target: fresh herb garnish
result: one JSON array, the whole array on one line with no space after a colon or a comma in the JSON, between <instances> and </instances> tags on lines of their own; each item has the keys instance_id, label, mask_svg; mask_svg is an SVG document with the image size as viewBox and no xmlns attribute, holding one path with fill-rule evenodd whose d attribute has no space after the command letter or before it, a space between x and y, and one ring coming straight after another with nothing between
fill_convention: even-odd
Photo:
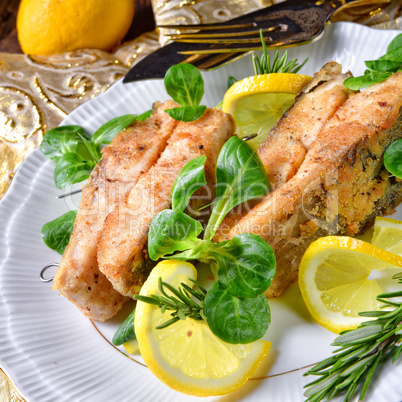
<instances>
[{"instance_id":1,"label":"fresh herb garnish","mask_svg":"<svg viewBox=\"0 0 402 402\"><path fill-rule=\"evenodd\" d=\"M388 310L362 312L360 316L374 318L375 320L364 322L356 329L342 332L332 345L340 347L334 351L335 355L317 364L305 374L321 377L306 386L308 388L305 394L310 402L318 402L324 399L328 400L345 392L344 402L350 401L356 393L358 386L362 385L359 397L360 402L364 397L374 374L378 368L379 364L391 359L394 364L402 352L402 303L391 300L402 296L402 290L378 295L377 300L383 304L382 308L388 308ZM402 273L394 275L393 279L398 279L398 283L402 283Z\"/></svg>"},{"instance_id":2,"label":"fresh herb garnish","mask_svg":"<svg viewBox=\"0 0 402 402\"><path fill-rule=\"evenodd\" d=\"M167 93L171 96L173 100L181 105L180 107L165 110L170 116L176 120L188 122L196 120L200 118L206 110L206 106L199 106L204 93L204 82L201 73L194 65L183 63L170 67L165 76L164 82Z\"/></svg>"},{"instance_id":3,"label":"fresh herb garnish","mask_svg":"<svg viewBox=\"0 0 402 402\"><path fill-rule=\"evenodd\" d=\"M365 61L366 69L363 76L355 77L350 77L344 81L344 86L353 90L358 90L383 81L385 80L394 73L398 71L402 71L402 34L400 34L394 38L388 46L386 54L382 56L377 60Z\"/></svg>"},{"instance_id":4,"label":"fresh herb garnish","mask_svg":"<svg viewBox=\"0 0 402 402\"><path fill-rule=\"evenodd\" d=\"M137 295L135 298L140 301L155 305L161 308L161 312L163 313L167 310L173 311L171 314L172 318L171 319L156 327L156 329L162 329L182 319L183 321L187 317L197 320L207 319L203 313L203 304L207 291L196 281L190 278L188 279L191 281L197 286L199 290L194 289L183 283L181 283L181 287L175 288L169 284L163 281L159 277L158 288L163 296L155 296L157 295L145 296ZM168 294L164 288L170 291L171 295ZM196 302L194 299L198 300L200 303Z\"/></svg>"},{"instance_id":5,"label":"fresh herb garnish","mask_svg":"<svg viewBox=\"0 0 402 402\"><path fill-rule=\"evenodd\" d=\"M233 137L225 143L218 157L216 172L216 197L213 209L203 238L211 240L216 231L229 211L238 205L251 199L263 196L270 191L270 184L264 167L256 152L247 144L237 137Z\"/></svg>"},{"instance_id":6,"label":"fresh herb garnish","mask_svg":"<svg viewBox=\"0 0 402 402\"><path fill-rule=\"evenodd\" d=\"M84 128L74 125L56 127L46 132L40 147L42 151L49 159L53 160L56 164L54 175L55 184L57 188L64 188L70 185L86 180L90 175L92 170L101 157L101 146L109 144L116 134L120 131L125 128L135 120L143 120L149 116L149 112L139 115L126 115L115 118L104 124L96 131L92 137L88 134Z\"/></svg>"},{"instance_id":7,"label":"fresh herb garnish","mask_svg":"<svg viewBox=\"0 0 402 402\"><path fill-rule=\"evenodd\" d=\"M64 188L75 183L78 183L87 179L90 175L94 167L99 159L83 159L79 153L69 152L70 153L63 154L57 162L54 172L54 180L56 185L59 189Z\"/></svg>"},{"instance_id":8,"label":"fresh herb garnish","mask_svg":"<svg viewBox=\"0 0 402 402\"><path fill-rule=\"evenodd\" d=\"M129 341L136 339L134 328L135 308L133 310L120 326L114 335L112 339L112 343L117 346L121 345Z\"/></svg>"},{"instance_id":9,"label":"fresh herb garnish","mask_svg":"<svg viewBox=\"0 0 402 402\"><path fill-rule=\"evenodd\" d=\"M227 90L235 83L238 81L235 77L231 76L229 76L227 82Z\"/></svg>"},{"instance_id":10,"label":"fresh herb garnish","mask_svg":"<svg viewBox=\"0 0 402 402\"><path fill-rule=\"evenodd\" d=\"M100 145L105 145L109 144L116 135L130 124L136 120L144 121L147 118L152 114L152 109L140 115L130 114L117 117L112 119L103 125L93 134L91 138L93 143Z\"/></svg>"},{"instance_id":11,"label":"fresh herb garnish","mask_svg":"<svg viewBox=\"0 0 402 402\"><path fill-rule=\"evenodd\" d=\"M252 53L252 60L253 62L255 75L258 75L274 73L296 73L307 63L308 59L307 57L299 66L297 59L293 60L288 60L288 54L286 50L284 54L280 59L279 56L279 51L276 51L273 62L271 67L271 62L267 47L264 38L262 30L260 28L260 36L263 49L262 52L263 52L260 59L256 54Z\"/></svg>"},{"instance_id":12,"label":"fresh herb garnish","mask_svg":"<svg viewBox=\"0 0 402 402\"><path fill-rule=\"evenodd\" d=\"M233 137L224 144L218 158L216 172L216 198L213 204L213 209L202 239L198 236L204 231L201 223L187 215L184 210L195 191L206 184L204 169L205 156L199 157L191 161L181 170L172 188L172 209L165 210L156 215L151 223L148 238L148 249L149 257L154 260L161 258L184 260L196 259L212 263L215 268L216 282L208 292L203 303L203 313L213 333L228 343L248 343L259 339L266 331L270 322L270 312L267 300L263 294L269 287L274 277L276 266L272 248L258 236L253 234L241 234L226 242L214 243L212 239L216 231L229 211L236 206L253 198L265 195L270 189L269 182L264 168L257 154L245 143L237 137Z\"/></svg>"},{"instance_id":13,"label":"fresh herb garnish","mask_svg":"<svg viewBox=\"0 0 402 402\"><path fill-rule=\"evenodd\" d=\"M359 89L385 80L396 71L402 71L402 34L397 35L387 47L387 52L385 55L374 61L366 61L365 63L369 70L366 70L364 76L346 79L344 85L352 89ZM384 154L384 166L390 173L399 178L402 178L402 139L398 139L389 145Z\"/></svg>"},{"instance_id":14,"label":"fresh herb garnish","mask_svg":"<svg viewBox=\"0 0 402 402\"><path fill-rule=\"evenodd\" d=\"M402 139L398 139L392 143L387 148L384 153L384 166L390 173L399 178L402 178Z\"/></svg>"},{"instance_id":15,"label":"fresh herb garnish","mask_svg":"<svg viewBox=\"0 0 402 402\"><path fill-rule=\"evenodd\" d=\"M240 344L244 344L253 342L261 338L267 330L270 323L270 309L265 295L261 294L255 297L247 298L234 297L228 290L224 288L221 282L217 280L208 292L204 304L204 313L207 318L208 325L214 334L227 343Z\"/></svg>"},{"instance_id":16,"label":"fresh herb garnish","mask_svg":"<svg viewBox=\"0 0 402 402\"><path fill-rule=\"evenodd\" d=\"M48 247L56 251L61 254L63 254L65 249L68 244L70 238L74 223L76 217L77 211L70 211L55 219L45 224L41 229L41 233L43 240Z\"/></svg>"}]
</instances>

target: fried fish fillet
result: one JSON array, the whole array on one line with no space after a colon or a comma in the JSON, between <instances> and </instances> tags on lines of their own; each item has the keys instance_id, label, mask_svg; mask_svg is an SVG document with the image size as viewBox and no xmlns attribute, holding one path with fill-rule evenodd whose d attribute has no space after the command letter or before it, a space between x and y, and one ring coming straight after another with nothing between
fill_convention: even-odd
<instances>
[{"instance_id":1,"label":"fried fish fillet","mask_svg":"<svg viewBox=\"0 0 402 402\"><path fill-rule=\"evenodd\" d=\"M329 234L356 235L373 222L375 216L390 213L402 201L402 182L389 174L383 166L383 153L390 143L402 136L402 73L396 73L384 82L372 86L360 93L352 94L319 134L297 172L293 177L275 191L269 194L234 226L227 238L243 232L258 234L273 247L277 261L277 273L272 285L267 292L267 296L276 296L281 294L289 284L297 279L299 263L304 252L310 243L318 238Z\"/></svg>"},{"instance_id":2,"label":"fried fish fillet","mask_svg":"<svg viewBox=\"0 0 402 402\"><path fill-rule=\"evenodd\" d=\"M97 244L100 238L105 218L114 209L115 205L124 202L126 196L136 183L141 175L148 171L155 163L166 146L167 141L177 124L164 110L178 105L169 100L163 104L155 104L153 114L143 122L135 122L116 136L109 146L105 147L102 152L102 158L94 169L88 182L83 188L82 197L70 241L65 251L55 276L53 289L57 290L75 304L83 314L95 320L104 321L115 315L127 299L117 292L106 277L99 270L97 262Z\"/></svg>"},{"instance_id":3,"label":"fried fish fillet","mask_svg":"<svg viewBox=\"0 0 402 402\"><path fill-rule=\"evenodd\" d=\"M334 61L328 63L318 72L297 97L293 106L281 117L258 149L258 154L266 170L272 189L278 188L294 176L303 162L308 151L323 128L336 111L346 100L351 92L343 86L343 81L350 76L350 73L342 74L342 66ZM258 200L252 200L237 207L229 213L216 234L218 240L228 234L230 230L241 218L247 212L256 204Z\"/></svg>"},{"instance_id":4,"label":"fried fish fillet","mask_svg":"<svg viewBox=\"0 0 402 402\"><path fill-rule=\"evenodd\" d=\"M101 270L120 293L131 297L139 291L149 272L146 262L146 246L149 227L153 217L161 211L170 207L171 203L170 195L173 184L180 170L186 163L195 158L202 155L206 156L205 170L208 187L212 188L215 178L215 170L217 158L221 148L227 139L233 135L234 127L233 118L217 109L207 109L201 118L193 122L180 122L169 139L168 144L157 163L144 175L140 179L130 192L125 203L118 206L113 212L109 214L105 222L102 235L98 245L98 263Z\"/></svg>"}]
</instances>

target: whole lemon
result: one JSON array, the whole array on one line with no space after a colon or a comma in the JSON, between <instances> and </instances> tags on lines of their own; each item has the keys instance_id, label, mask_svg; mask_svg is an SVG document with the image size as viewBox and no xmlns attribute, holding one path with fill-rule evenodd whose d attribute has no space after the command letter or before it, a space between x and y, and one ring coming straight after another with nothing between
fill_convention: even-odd
<instances>
[{"instance_id":1,"label":"whole lemon","mask_svg":"<svg viewBox=\"0 0 402 402\"><path fill-rule=\"evenodd\" d=\"M28 54L45 55L65 52L78 49L89 48L105 50L110 50L122 40L130 27L134 14L134 0L22 0L19 7L17 18L17 29L19 42L24 53Z\"/></svg>"}]
</instances>

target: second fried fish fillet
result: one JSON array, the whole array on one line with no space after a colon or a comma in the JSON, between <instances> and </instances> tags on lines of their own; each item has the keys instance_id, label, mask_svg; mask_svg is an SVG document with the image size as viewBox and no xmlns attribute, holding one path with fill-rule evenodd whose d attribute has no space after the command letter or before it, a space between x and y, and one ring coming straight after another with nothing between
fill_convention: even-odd
<instances>
[{"instance_id":1,"label":"second fried fish fillet","mask_svg":"<svg viewBox=\"0 0 402 402\"><path fill-rule=\"evenodd\" d=\"M99 270L97 262L97 244L100 238L105 218L118 204L124 202L126 196L138 180L140 176L149 170L156 162L164 148L177 123L163 111L178 105L169 100L163 104L154 104L153 115L143 122L135 122L116 136L110 144L102 150L102 158L94 169L88 182L83 188L82 197L68 246L65 251L55 276L53 289L57 290L75 304L84 315L96 320L103 321L113 317L127 299L114 289L109 280Z\"/></svg>"},{"instance_id":2,"label":"second fried fish fillet","mask_svg":"<svg viewBox=\"0 0 402 402\"><path fill-rule=\"evenodd\" d=\"M192 122L180 122L169 139L168 144L157 163L144 175L130 192L125 203L116 208L107 218L104 225L102 236L98 245L98 258L99 268L111 282L116 290L123 294L131 297L138 293L149 272L146 262L146 248L149 226L154 216L171 205L170 195L173 184L179 172L186 163L195 158L202 155L206 155L205 172L208 185L212 189L215 177L215 167L219 152L225 142L234 132L234 123L230 115L224 113L217 109L207 109L201 118Z\"/></svg>"},{"instance_id":3,"label":"second fried fish fillet","mask_svg":"<svg viewBox=\"0 0 402 402\"><path fill-rule=\"evenodd\" d=\"M402 137L402 73L396 73L385 81L372 86L360 93L352 94L323 129L308 152L305 159L295 175L275 191L269 194L234 226L227 239L244 232L258 234L273 247L277 261L277 273L271 286L267 292L267 296L276 296L281 294L289 284L297 279L300 260L308 245L317 238L330 234L357 235L379 215L390 213L402 200L402 182L388 173L383 166L383 153L390 143Z\"/></svg>"}]
</instances>

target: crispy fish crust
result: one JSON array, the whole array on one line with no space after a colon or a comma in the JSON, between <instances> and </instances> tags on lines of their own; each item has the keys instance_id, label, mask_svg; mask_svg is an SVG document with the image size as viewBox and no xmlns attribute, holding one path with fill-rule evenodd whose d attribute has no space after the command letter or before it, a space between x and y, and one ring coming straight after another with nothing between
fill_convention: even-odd
<instances>
[{"instance_id":1,"label":"crispy fish crust","mask_svg":"<svg viewBox=\"0 0 402 402\"><path fill-rule=\"evenodd\" d=\"M343 81L350 76L350 73L342 74L342 66L335 62L329 62L318 72L297 97L293 106L282 116L258 149L258 154L266 170L272 190L281 186L296 174L304 160L308 151L327 122L332 118L336 111L346 100L351 92L343 86ZM220 241L226 238L231 229L251 208L257 204L258 200L252 200L233 209L228 215L216 233L215 240Z\"/></svg>"},{"instance_id":2,"label":"crispy fish crust","mask_svg":"<svg viewBox=\"0 0 402 402\"><path fill-rule=\"evenodd\" d=\"M390 175L383 166L383 153L390 143L402 136L402 73L396 73L383 83L377 84L360 93L351 95L325 126L311 147L297 172L290 180L268 195L255 207L230 231L229 238L243 232L258 234L274 248L277 261L277 273L272 285L267 292L267 296L276 296L281 294L289 284L297 279L299 263L304 252L310 243L319 237L331 234L357 235L374 220L375 216L391 212L402 200L402 182Z\"/></svg>"},{"instance_id":3,"label":"crispy fish crust","mask_svg":"<svg viewBox=\"0 0 402 402\"><path fill-rule=\"evenodd\" d=\"M174 102L169 101L162 104L155 104L153 113L150 118L143 122L135 122L116 136L108 147L103 148L103 156L93 171L89 181L83 188L82 197L70 241L65 251L55 276L53 289L57 290L75 304L83 314L95 320L104 321L114 316L127 299L115 290L104 274L99 271L97 260L97 244L100 238L105 218L116 204L122 203L141 175L149 170L156 162L164 148L177 123L164 112L165 109L177 106Z\"/></svg>"},{"instance_id":4,"label":"crispy fish crust","mask_svg":"<svg viewBox=\"0 0 402 402\"><path fill-rule=\"evenodd\" d=\"M153 217L161 211L170 207L171 203L170 195L174 181L182 167L191 160L202 155L206 155L207 159L205 166L206 178L210 189L213 185L215 176L215 167L219 152L224 143L234 133L234 125L232 117L216 109L207 109L201 118L193 122L180 122L168 141L168 145L158 161L138 182L129 194L125 203L120 205L108 216L105 222L102 235L98 245L98 263L100 269L112 283L116 290L123 294L131 297L138 293L150 270L145 263L146 255L146 246L149 227Z\"/></svg>"}]
</instances>

